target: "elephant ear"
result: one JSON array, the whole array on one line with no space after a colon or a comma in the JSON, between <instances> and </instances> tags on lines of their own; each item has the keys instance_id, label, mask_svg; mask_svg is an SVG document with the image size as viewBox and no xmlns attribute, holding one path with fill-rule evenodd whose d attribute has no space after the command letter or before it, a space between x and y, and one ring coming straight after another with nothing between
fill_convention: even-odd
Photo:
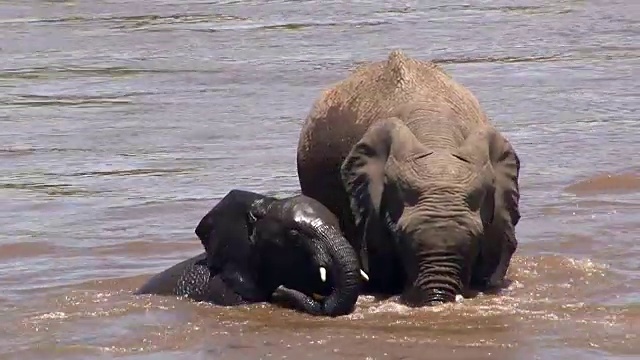
<instances>
[{"instance_id":1,"label":"elephant ear","mask_svg":"<svg viewBox=\"0 0 640 360\"><path fill-rule=\"evenodd\" d=\"M490 163L493 174L493 196L485 201L483 205L488 206L492 205L491 221L487 224L483 218L485 225L485 239L484 244L481 248L481 255L473 275L475 283L483 286L498 286L502 283L510 263L511 256L516 250L518 243L515 233L515 227L520 220L519 203L519 190L518 181L520 166L520 161L516 152L508 140L493 127L489 126L469 136L464 145L457 154L461 157L481 164Z\"/></svg>"},{"instance_id":2,"label":"elephant ear","mask_svg":"<svg viewBox=\"0 0 640 360\"><path fill-rule=\"evenodd\" d=\"M221 271L227 263L245 263L250 255L253 220L250 214L250 208L254 202L265 197L258 194L246 191L234 189L216 204L200 221L195 230L196 235L200 240L207 255L207 264L212 271Z\"/></svg>"},{"instance_id":3,"label":"elephant ear","mask_svg":"<svg viewBox=\"0 0 640 360\"><path fill-rule=\"evenodd\" d=\"M469 164L470 171L478 175L472 183L470 183L466 199L467 204L472 211L479 211L483 225L486 226L493 222L495 207L495 174L491 158L491 145L495 136L495 131L488 127L484 127L470 134L465 140L461 147L451 154L460 160Z\"/></svg>"},{"instance_id":4,"label":"elephant ear","mask_svg":"<svg viewBox=\"0 0 640 360\"><path fill-rule=\"evenodd\" d=\"M341 175L343 183L351 199L351 206L358 222L370 211L380 215L381 205L385 184L394 182L398 180L396 173L401 163L410 158L430 153L417 139L408 127L399 118L389 118L378 122L369 128L358 143L356 143L345 159L341 167Z\"/></svg>"},{"instance_id":5,"label":"elephant ear","mask_svg":"<svg viewBox=\"0 0 640 360\"><path fill-rule=\"evenodd\" d=\"M519 195L518 180L520 165L519 158L510 143L493 127L487 126L472 134L468 137L463 145L454 156L476 165L478 170L488 174L483 179L491 180L491 186L495 192L494 197L495 215L509 222L512 227L516 225L520 217L518 210Z\"/></svg>"},{"instance_id":6,"label":"elephant ear","mask_svg":"<svg viewBox=\"0 0 640 360\"><path fill-rule=\"evenodd\" d=\"M398 179L397 172L399 165L410 157L422 155L428 153L427 149L420 143L411 131L400 119L392 117L378 122L371 126L353 147L341 166L341 177L345 188L350 198L350 202L357 226L362 235L363 230L369 227L367 223L379 220L385 214L381 214L381 206L385 186L394 185ZM363 242L366 247L366 241Z\"/></svg>"}]
</instances>

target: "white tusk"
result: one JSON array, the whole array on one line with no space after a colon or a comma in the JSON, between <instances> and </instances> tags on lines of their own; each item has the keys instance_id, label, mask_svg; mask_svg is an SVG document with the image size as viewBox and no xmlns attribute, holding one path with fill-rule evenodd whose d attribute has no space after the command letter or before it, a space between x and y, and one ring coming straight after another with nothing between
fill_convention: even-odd
<instances>
[{"instance_id":1,"label":"white tusk","mask_svg":"<svg viewBox=\"0 0 640 360\"><path fill-rule=\"evenodd\" d=\"M322 267L319 268L320 273L320 277L322 281L322 282L326 282L326 268Z\"/></svg>"},{"instance_id":2,"label":"white tusk","mask_svg":"<svg viewBox=\"0 0 640 360\"><path fill-rule=\"evenodd\" d=\"M364 280L369 281L369 276L362 270L360 270L360 273L363 279L366 279Z\"/></svg>"}]
</instances>

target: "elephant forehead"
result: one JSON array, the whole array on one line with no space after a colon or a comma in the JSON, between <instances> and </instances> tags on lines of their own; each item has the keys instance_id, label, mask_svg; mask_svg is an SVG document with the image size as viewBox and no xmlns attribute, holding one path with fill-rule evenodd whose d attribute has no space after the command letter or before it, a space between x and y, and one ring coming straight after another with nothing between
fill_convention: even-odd
<instances>
[{"instance_id":1,"label":"elephant forehead","mask_svg":"<svg viewBox=\"0 0 640 360\"><path fill-rule=\"evenodd\" d=\"M412 164L413 174L421 183L427 182L440 181L448 183L452 185L464 185L472 181L477 175L469 165L470 164L459 161L454 161L455 157L449 156L448 158L436 157Z\"/></svg>"},{"instance_id":2,"label":"elephant forehead","mask_svg":"<svg viewBox=\"0 0 640 360\"><path fill-rule=\"evenodd\" d=\"M418 206L412 211L405 214L399 219L398 226L402 233L411 238L416 239L424 239L429 241L439 239L445 243L451 241L454 243L461 239L467 238L473 234L479 234L482 230L481 223L477 221L473 215L468 212L464 206L456 206L452 206L427 208Z\"/></svg>"},{"instance_id":3,"label":"elephant forehead","mask_svg":"<svg viewBox=\"0 0 640 360\"><path fill-rule=\"evenodd\" d=\"M293 220L297 223L302 223L311 224L317 226L323 224L333 226L338 226L338 220L332 212L319 202L312 198L302 196L293 201L291 206Z\"/></svg>"},{"instance_id":4,"label":"elephant forehead","mask_svg":"<svg viewBox=\"0 0 640 360\"><path fill-rule=\"evenodd\" d=\"M294 205L292 211L293 209L293 220L297 223L305 223L309 224L315 222L320 221L318 214L313 206L307 203L303 202L299 202Z\"/></svg>"}]
</instances>

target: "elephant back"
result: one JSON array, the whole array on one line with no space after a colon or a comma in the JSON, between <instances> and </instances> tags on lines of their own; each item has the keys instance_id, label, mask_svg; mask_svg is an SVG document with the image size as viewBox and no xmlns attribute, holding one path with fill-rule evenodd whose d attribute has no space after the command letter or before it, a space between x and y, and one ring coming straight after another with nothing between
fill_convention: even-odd
<instances>
[{"instance_id":1,"label":"elephant back","mask_svg":"<svg viewBox=\"0 0 640 360\"><path fill-rule=\"evenodd\" d=\"M370 63L359 67L345 79L335 84L321 94L320 98L315 101L303 125L300 135L297 156L304 162L308 157L337 155L335 161L336 165L374 122L397 114L399 108L407 104L419 102L423 109L431 109L435 115L442 112L448 112L447 116L441 116L439 120L455 122L457 126L468 127L489 122L476 97L466 88L454 80L441 68L435 63L411 58L399 50L393 50L386 60Z\"/></svg>"},{"instance_id":2,"label":"elephant back","mask_svg":"<svg viewBox=\"0 0 640 360\"><path fill-rule=\"evenodd\" d=\"M320 201L339 217L341 222L346 218L350 218L348 202L339 175L340 166L353 146L357 143L373 123L391 116L399 116L417 136L419 140L430 141L428 137L421 139L420 131L426 136L429 132L430 125L411 123L411 119L401 114L408 105L419 103L422 109L431 112L430 119L438 123L440 131L456 133L453 137L462 141L475 126L489 122L475 95L454 80L435 63L411 58L399 50L395 50L384 60L363 65L356 69L346 78L325 90L314 103L302 127L298 143L297 156L298 172L302 193Z\"/></svg>"}]
</instances>

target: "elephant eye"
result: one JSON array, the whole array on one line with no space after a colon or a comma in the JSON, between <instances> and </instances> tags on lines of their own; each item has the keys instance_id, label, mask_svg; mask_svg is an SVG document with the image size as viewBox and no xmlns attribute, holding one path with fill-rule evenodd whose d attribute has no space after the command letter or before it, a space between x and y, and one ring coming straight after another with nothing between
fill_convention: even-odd
<instances>
[{"instance_id":1,"label":"elephant eye","mask_svg":"<svg viewBox=\"0 0 640 360\"><path fill-rule=\"evenodd\" d=\"M486 193L485 189L481 188L477 188L468 193L466 200L467 204L472 211L477 211L480 207L484 199Z\"/></svg>"}]
</instances>

